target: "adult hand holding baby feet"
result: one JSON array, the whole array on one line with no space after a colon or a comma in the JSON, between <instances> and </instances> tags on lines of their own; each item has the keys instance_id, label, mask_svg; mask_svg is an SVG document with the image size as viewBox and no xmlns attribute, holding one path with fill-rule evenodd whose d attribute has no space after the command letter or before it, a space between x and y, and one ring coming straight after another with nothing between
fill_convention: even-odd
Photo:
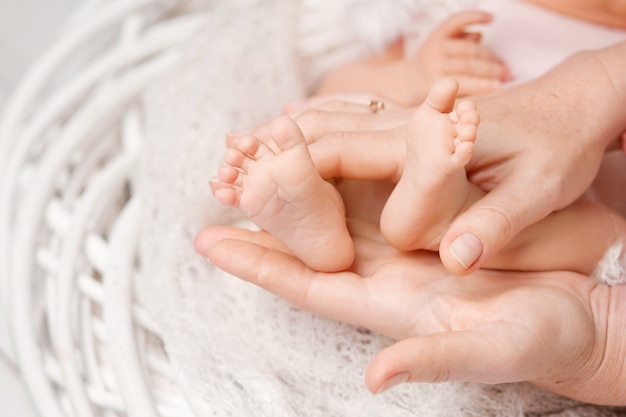
<instances>
[{"instance_id":1,"label":"adult hand holding baby feet","mask_svg":"<svg viewBox=\"0 0 626 417\"><path fill-rule=\"evenodd\" d=\"M341 321L362 326L394 338L398 342L379 353L371 362L366 372L365 381L370 391L377 393L403 382L471 381L485 383L528 381L549 390L575 399L601 404L626 405L626 358L623 354L626 350L626 286L609 287L595 283L586 276L568 272L525 273L481 270L464 277L454 276L444 269L435 255L424 252L399 252L385 243L376 224L354 221L350 225L356 248L356 259L350 271L327 273L315 271L288 253L288 249L268 233L214 226L200 232L195 241L196 250L221 269L264 288L300 308Z\"/></svg>"},{"instance_id":2,"label":"adult hand holding baby feet","mask_svg":"<svg viewBox=\"0 0 626 417\"><path fill-rule=\"evenodd\" d=\"M279 117L271 123L269 136L262 141L252 136L243 136L233 140L225 155L225 165L219 168L217 179L210 183L216 199L225 205L239 208L257 225L272 234L311 268L322 271L337 271L345 269L351 265L354 255L353 244L346 225L343 201L333 185L323 180L314 165L304 138L296 123L288 117Z\"/></svg>"},{"instance_id":3,"label":"adult hand holding baby feet","mask_svg":"<svg viewBox=\"0 0 626 417\"><path fill-rule=\"evenodd\" d=\"M371 182L353 182L341 187L342 197L349 216L378 221L383 235L394 248L404 251L420 249L437 250L446 258L441 242L452 223L485 195L485 191L467 179L466 168L472 157L480 118L475 103L469 99L456 104L458 84L453 78L444 78L434 84L426 100L414 113L407 124L395 132L400 139L390 143L404 142L401 150L385 141L367 139L356 145L354 154L360 154L361 169L350 168L360 176L356 179L400 178L389 195L389 183ZM220 170L221 183L216 184L216 197L225 204L240 206L258 225L276 235L278 239L302 257L306 264L318 270L336 271L349 265L353 255L349 237L341 218L346 212L336 191L317 174L316 168L325 174L328 161L320 158L313 161L301 132L291 120L282 117L270 124L270 132L262 142L247 136L236 139L226 155L227 166ZM498 253L484 263L488 268L527 271L566 270L591 274L607 249L620 239L620 235L626 232L626 223L618 214L599 204L581 200L525 229ZM455 246L449 251L455 262L447 266L452 272L462 273L470 267L472 262L467 260L468 250L460 251ZM328 158L343 169L349 164ZM314 152L320 141L310 145ZM473 249L481 249L479 243L474 243Z\"/></svg>"},{"instance_id":4,"label":"adult hand holding baby feet","mask_svg":"<svg viewBox=\"0 0 626 417\"><path fill-rule=\"evenodd\" d=\"M623 405L626 363L622 353L626 347L626 287L609 287L593 282L587 276L569 272L510 272L481 270L460 278L445 270L435 255L420 251L399 251L385 242L377 222L348 219L350 235L345 224L343 206L334 188L319 177L300 131L290 119L282 117L271 123L269 137L262 142L246 135L233 142L225 158L228 166L220 170L220 181L213 184L215 195L222 203L243 209L267 233L218 226L205 229L195 239L195 249L222 270L260 286L300 308L344 322L363 326L399 341L376 355L364 375L369 390L377 394L403 382L473 381L483 383L530 382L554 392L580 400L602 404ZM429 239L436 243L450 220L472 200L472 187L465 177L465 167L471 156L479 116L472 102L461 104L451 113L458 85L450 79L435 84L426 102L414 114L405 131L406 156L402 176L382 212L388 239L392 235L408 248L428 246ZM343 261L352 263L348 271L328 262L338 254L347 254ZM414 239L423 221L425 241ZM317 245L320 233L335 242L324 240L328 248ZM437 199L450 206L450 211L441 211Z\"/></svg>"},{"instance_id":5,"label":"adult hand holding baby feet","mask_svg":"<svg viewBox=\"0 0 626 417\"><path fill-rule=\"evenodd\" d=\"M472 98L480 113L481 121L470 162L465 167L469 181L481 188L486 194L452 221L441 239L440 256L447 269L458 274L467 274L483 266L523 230L554 212L570 205L582 195L596 176L606 149L624 132L623 102L626 98L626 80L623 76L623 57L626 52L626 41L604 49L575 54L536 80ZM323 176L361 179L400 178L404 168L406 133L410 128L411 113L394 111L368 115L361 112L304 111L295 119L309 142L311 155ZM405 119L403 126L398 119Z\"/></svg>"}]
</instances>

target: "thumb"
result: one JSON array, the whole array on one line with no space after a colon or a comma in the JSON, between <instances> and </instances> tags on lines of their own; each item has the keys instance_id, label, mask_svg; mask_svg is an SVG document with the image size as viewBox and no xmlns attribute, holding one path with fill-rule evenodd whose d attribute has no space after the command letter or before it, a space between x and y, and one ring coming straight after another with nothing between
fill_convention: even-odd
<instances>
[{"instance_id":1,"label":"thumb","mask_svg":"<svg viewBox=\"0 0 626 417\"><path fill-rule=\"evenodd\" d=\"M506 382L526 380L527 368L521 372L512 365L521 361L513 359L518 349L512 343L496 333L487 334L476 331L453 331L436 333L425 336L419 336L401 341L379 352L368 365L365 376L366 385L371 392L377 394L388 390L399 384L407 382L443 382L452 381L475 382L492 384Z\"/></svg>"},{"instance_id":2,"label":"thumb","mask_svg":"<svg viewBox=\"0 0 626 417\"><path fill-rule=\"evenodd\" d=\"M454 220L442 239L439 248L440 257L447 270L458 275L465 275L480 268L488 260L496 254L518 234L521 230L545 217L556 208L554 199L541 187L537 187L533 190L527 188L527 182L517 183L508 180L492 190ZM519 196L533 196L523 199Z\"/></svg>"}]
</instances>

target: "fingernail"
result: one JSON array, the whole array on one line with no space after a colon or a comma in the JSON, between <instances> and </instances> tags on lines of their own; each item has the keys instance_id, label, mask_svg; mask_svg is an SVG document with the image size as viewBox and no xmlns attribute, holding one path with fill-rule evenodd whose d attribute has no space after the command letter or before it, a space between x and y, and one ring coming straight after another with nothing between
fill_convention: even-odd
<instances>
[{"instance_id":1,"label":"fingernail","mask_svg":"<svg viewBox=\"0 0 626 417\"><path fill-rule=\"evenodd\" d=\"M382 384L376 393L377 394L387 391L396 386L407 382L410 378L410 372L402 372L390 378Z\"/></svg>"},{"instance_id":2,"label":"fingernail","mask_svg":"<svg viewBox=\"0 0 626 417\"><path fill-rule=\"evenodd\" d=\"M205 259L209 265L214 266L214 263L209 259L211 258L206 257Z\"/></svg>"},{"instance_id":3,"label":"fingernail","mask_svg":"<svg viewBox=\"0 0 626 417\"><path fill-rule=\"evenodd\" d=\"M483 246L481 241L475 236L469 233L464 233L456 238L452 243L449 248L451 254L464 269L469 268L481 255L483 251Z\"/></svg>"}]
</instances>

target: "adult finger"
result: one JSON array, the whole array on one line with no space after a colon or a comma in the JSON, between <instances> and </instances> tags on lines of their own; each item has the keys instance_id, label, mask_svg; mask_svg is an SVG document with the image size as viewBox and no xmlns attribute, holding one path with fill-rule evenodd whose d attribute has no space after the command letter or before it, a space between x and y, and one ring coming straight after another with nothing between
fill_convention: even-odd
<instances>
[{"instance_id":1,"label":"adult finger","mask_svg":"<svg viewBox=\"0 0 626 417\"><path fill-rule=\"evenodd\" d=\"M433 31L431 36L444 38L463 37L465 34L465 27L474 24L485 24L491 22L492 18L491 14L481 11L474 10L476 11L467 11L453 14L445 20Z\"/></svg>"},{"instance_id":2,"label":"adult finger","mask_svg":"<svg viewBox=\"0 0 626 417\"><path fill-rule=\"evenodd\" d=\"M395 129L364 132L340 132L328 134L311 144L309 148L314 163L321 176L326 179L335 177L347 179L362 180L388 179L395 180L399 178L403 169L403 165L406 148L404 144L404 138L402 133Z\"/></svg>"},{"instance_id":3,"label":"adult finger","mask_svg":"<svg viewBox=\"0 0 626 417\"><path fill-rule=\"evenodd\" d=\"M372 101L379 101L384 103L387 110L396 110L403 107L393 101L374 93L369 93L366 92L362 93L338 94L329 96L321 95L308 98L302 101L290 103L284 106L284 112L291 117L296 117L303 112L312 108L316 108L320 110L365 113L371 113L372 109L370 105Z\"/></svg>"},{"instance_id":4,"label":"adult finger","mask_svg":"<svg viewBox=\"0 0 626 417\"><path fill-rule=\"evenodd\" d=\"M403 340L379 352L368 365L365 376L366 385L371 392L378 393L388 390L399 384L407 382L435 382L462 381L494 384L495 383L520 381L530 379L532 370L530 367L516 368L517 364L521 363L519 349L513 341L495 332L487 333L477 330L470 331L450 331L415 337Z\"/></svg>"},{"instance_id":5,"label":"adult finger","mask_svg":"<svg viewBox=\"0 0 626 417\"><path fill-rule=\"evenodd\" d=\"M315 105L314 108L321 111L332 112L348 113L371 114L380 110L374 108L374 104L379 103L384 103L383 99L368 97L362 97L358 100L328 100ZM289 114L290 117L297 118L302 112L307 110L308 108L300 112Z\"/></svg>"},{"instance_id":6,"label":"adult finger","mask_svg":"<svg viewBox=\"0 0 626 417\"><path fill-rule=\"evenodd\" d=\"M207 257L211 248L220 240L229 239L243 240L272 249L290 253L289 250L276 239L268 233L264 231L256 231L245 229L239 227L223 226L210 226L201 230L196 236L193 243L195 251L202 256Z\"/></svg>"},{"instance_id":7,"label":"adult finger","mask_svg":"<svg viewBox=\"0 0 626 417\"><path fill-rule=\"evenodd\" d=\"M281 251L274 250L251 242L225 238L214 243L208 250L208 259L220 269L265 289L299 308L337 320L352 324L361 325L369 320L368 300L364 280L354 273L344 272L328 274L313 271L296 258Z\"/></svg>"},{"instance_id":8,"label":"adult finger","mask_svg":"<svg viewBox=\"0 0 626 417\"><path fill-rule=\"evenodd\" d=\"M330 96L315 96L301 102L292 103L286 106L292 108L286 114L295 119L301 128L309 132L311 137L321 137L325 132L342 131L359 131L385 128L389 126L398 126L406 122L407 118L414 109L408 108L388 99L375 94L367 93L360 93ZM251 135L262 140L269 138L272 119L253 129L246 129L229 133L226 138L227 145L233 147L240 136ZM319 126L320 129L314 129L315 123L328 123L328 126Z\"/></svg>"},{"instance_id":9,"label":"adult finger","mask_svg":"<svg viewBox=\"0 0 626 417\"><path fill-rule=\"evenodd\" d=\"M306 138L308 143L312 143L330 133L341 132L359 132L391 129L405 124L412 113L412 109L405 109L397 111L380 110L377 114L371 113L331 112L315 109L310 109L297 116L295 120Z\"/></svg>"},{"instance_id":10,"label":"adult finger","mask_svg":"<svg viewBox=\"0 0 626 417\"><path fill-rule=\"evenodd\" d=\"M455 76L459 83L459 96L464 97L488 92L496 90L502 87L502 81L496 78L465 76Z\"/></svg>"},{"instance_id":11,"label":"adult finger","mask_svg":"<svg viewBox=\"0 0 626 417\"><path fill-rule=\"evenodd\" d=\"M550 186L545 178L543 182L530 176L526 177L519 173L509 177L501 182L481 199L454 220L440 243L439 251L441 259L446 269L456 274L463 275L479 268L500 250L524 228L545 217L554 210L561 208L556 192L558 188Z\"/></svg>"},{"instance_id":12,"label":"adult finger","mask_svg":"<svg viewBox=\"0 0 626 417\"><path fill-rule=\"evenodd\" d=\"M308 143L312 143L328 134L339 132L361 132L383 130L400 126L406 123L414 109L406 108L391 110L387 109L386 101L384 110L373 113L368 104L368 111L328 111L315 108L306 110L294 118L300 128ZM228 146L234 146L241 135L246 134L256 137L264 142L271 137L271 120L252 130L231 133L226 138Z\"/></svg>"}]
</instances>

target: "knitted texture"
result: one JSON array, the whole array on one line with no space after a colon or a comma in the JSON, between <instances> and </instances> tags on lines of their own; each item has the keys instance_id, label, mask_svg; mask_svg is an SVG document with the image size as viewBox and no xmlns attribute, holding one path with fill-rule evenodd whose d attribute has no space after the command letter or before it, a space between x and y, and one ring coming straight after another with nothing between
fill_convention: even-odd
<instances>
[{"instance_id":1,"label":"knitted texture","mask_svg":"<svg viewBox=\"0 0 626 417\"><path fill-rule=\"evenodd\" d=\"M198 415L296 417L515 416L532 415L571 416L608 416L614 414L544 392L528 384L486 385L455 383L433 384L406 384L378 397L366 392L362 374L371 357L392 341L377 334L300 311L256 287L225 274L194 253L191 242L199 229L210 224L248 224L236 210L225 209L213 200L208 184L222 160L227 132L252 127L280 113L283 104L306 96L326 70L377 49L398 34L393 22L410 22L407 13L417 10L418 2L405 0L390 1L239 0L200 3L209 12L206 28L187 44L182 65L145 95L145 121L148 133L137 175L136 187L142 199L141 274L136 287L137 297L158 323L165 347L183 388L189 391Z\"/></svg>"}]
</instances>

